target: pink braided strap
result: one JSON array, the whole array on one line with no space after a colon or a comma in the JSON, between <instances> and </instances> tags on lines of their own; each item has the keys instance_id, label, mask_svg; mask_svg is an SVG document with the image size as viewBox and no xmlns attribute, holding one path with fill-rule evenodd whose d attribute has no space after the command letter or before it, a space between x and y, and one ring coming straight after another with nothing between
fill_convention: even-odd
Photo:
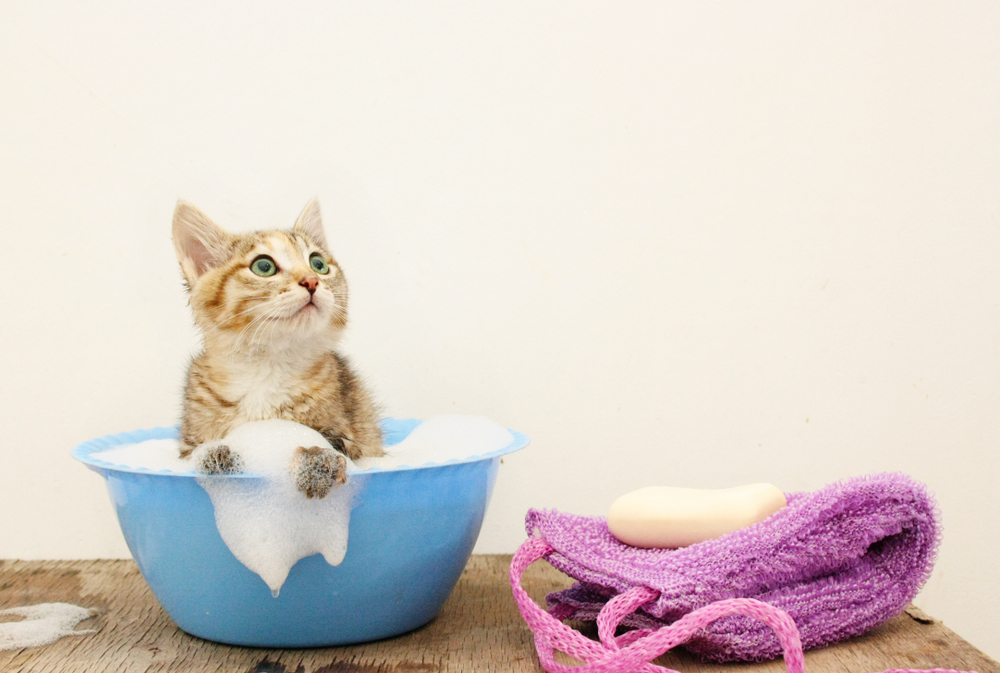
<instances>
[{"instance_id":1,"label":"pink braided strap","mask_svg":"<svg viewBox=\"0 0 1000 673\"><path fill-rule=\"evenodd\" d=\"M644 604L659 597L657 591L644 587L636 587L611 599L600 612L597 621L600 643L591 640L542 609L528 595L520 584L524 571L534 562L547 556L555 550L540 538L529 538L515 554L510 567L510 581L515 600L522 616L533 632L540 663L550 673L678 673L670 669L652 664L652 660L693 637L697 632L718 619L733 614L746 615L767 624L775 633L782 647L787 673L805 673L803 652L798 630L790 616L780 609L757 600L741 598L718 601L690 613L673 623L656 630L647 629L631 631L617 638L614 634L622 620ZM562 651L585 665L568 666L555 661L555 651ZM919 673L910 669L894 669L884 673ZM934 668L932 673L966 673Z\"/></svg>"}]
</instances>

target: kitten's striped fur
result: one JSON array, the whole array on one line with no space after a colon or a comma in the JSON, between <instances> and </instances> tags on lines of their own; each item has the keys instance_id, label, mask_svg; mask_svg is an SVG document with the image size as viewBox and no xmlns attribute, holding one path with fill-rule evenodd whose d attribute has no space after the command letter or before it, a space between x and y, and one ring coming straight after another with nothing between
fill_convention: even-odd
<instances>
[{"instance_id":1,"label":"kitten's striped fur","mask_svg":"<svg viewBox=\"0 0 1000 673\"><path fill-rule=\"evenodd\" d=\"M347 283L326 242L318 203L314 200L307 205L292 229L262 231L239 235L226 232L190 203L178 202L173 218L173 239L190 296L194 317L204 336L204 352L193 360L188 373L181 427L182 456L187 456L201 443L222 438L243 422L278 418L295 421L318 430L338 449L352 458L383 455L377 412L370 395L342 355L333 352L347 320ZM301 447L293 467L301 490L311 497L325 495L334 481L343 481L345 460L312 447ZM213 472L239 471L238 458L227 451L211 455L199 468ZM254 273L250 266L264 255L276 266L276 272L266 278ZM321 258L326 264L311 261L311 256Z\"/></svg>"}]
</instances>

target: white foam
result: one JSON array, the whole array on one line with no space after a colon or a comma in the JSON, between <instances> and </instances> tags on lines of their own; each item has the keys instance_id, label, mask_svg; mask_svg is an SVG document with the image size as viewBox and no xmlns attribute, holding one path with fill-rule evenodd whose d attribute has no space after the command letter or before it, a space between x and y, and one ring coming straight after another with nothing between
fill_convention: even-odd
<instances>
[{"instance_id":1,"label":"white foam","mask_svg":"<svg viewBox=\"0 0 1000 673\"><path fill-rule=\"evenodd\" d=\"M349 479L347 484L336 487L323 499L308 499L295 488L293 479L270 476L259 479L201 478L197 480L210 496L215 512L215 520L221 537L235 557L249 569L260 576L276 597L292 567L301 559L320 553L331 566L338 566L345 558L348 542L350 515L355 494L359 489L361 478Z\"/></svg>"},{"instance_id":2,"label":"white foam","mask_svg":"<svg viewBox=\"0 0 1000 673\"><path fill-rule=\"evenodd\" d=\"M152 439L137 443L118 446L114 448L92 454L94 458L119 466L146 469L153 471L166 471L178 473L184 473L192 470L192 462L188 459L181 458L179 454L180 444L178 440L173 438L166 439Z\"/></svg>"},{"instance_id":3,"label":"white foam","mask_svg":"<svg viewBox=\"0 0 1000 673\"><path fill-rule=\"evenodd\" d=\"M486 417L458 415L439 415L420 423L401 443L385 448L386 456L361 458L357 462L357 466L362 469L378 468L391 469L402 466L415 466L459 460L500 450L511 444L514 438L509 431Z\"/></svg>"},{"instance_id":4,"label":"white foam","mask_svg":"<svg viewBox=\"0 0 1000 673\"><path fill-rule=\"evenodd\" d=\"M11 608L0 610L0 616L19 616L25 619L21 621L0 623L0 650L21 649L49 644L67 635L82 635L94 633L94 630L73 630L78 623L95 615L96 611L65 603L47 603L37 605Z\"/></svg>"},{"instance_id":5,"label":"white foam","mask_svg":"<svg viewBox=\"0 0 1000 673\"><path fill-rule=\"evenodd\" d=\"M188 460L179 458L177 440L151 440L94 454L95 458L121 466L189 473L202 455L212 447L223 443L242 458L244 471L264 476L257 479L229 478L225 476L201 476L196 480L210 495L220 536L237 559L262 578L276 596L296 561L319 553L334 567L342 562L348 547L350 514L366 478L363 470L378 469L384 470L460 460L499 450L513 443L512 433L485 417L446 415L431 418L417 426L402 442L386 448L385 456L358 459L357 464L347 460L348 483L335 486L325 498L309 499L296 489L290 466L297 447L332 447L317 431L286 420L268 420L243 424L223 439L198 446Z\"/></svg>"}]
</instances>

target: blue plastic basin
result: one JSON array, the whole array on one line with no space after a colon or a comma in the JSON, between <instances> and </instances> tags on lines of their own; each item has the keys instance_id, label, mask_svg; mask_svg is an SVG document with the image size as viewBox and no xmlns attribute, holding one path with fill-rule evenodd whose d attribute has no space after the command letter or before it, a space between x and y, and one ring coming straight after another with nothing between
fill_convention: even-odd
<instances>
[{"instance_id":1,"label":"blue plastic basin","mask_svg":"<svg viewBox=\"0 0 1000 673\"><path fill-rule=\"evenodd\" d=\"M99 460L99 452L120 445L177 436L177 428L158 428L96 438L75 448L71 455L104 477L126 542L145 580L168 615L184 631L209 640L238 645L285 648L337 645L385 638L417 628L435 618L457 582L476 542L494 485L501 456L527 446L528 437L513 431L514 442L500 451L442 464L356 472L350 478L362 481L359 502L351 514L347 554L340 566L330 566L320 554L302 559L292 569L276 598L263 580L234 557L217 531L212 502L193 472L179 474L118 466ZM388 419L382 423L387 445L400 442L420 421ZM259 479L256 475L210 476L214 479Z\"/></svg>"}]
</instances>

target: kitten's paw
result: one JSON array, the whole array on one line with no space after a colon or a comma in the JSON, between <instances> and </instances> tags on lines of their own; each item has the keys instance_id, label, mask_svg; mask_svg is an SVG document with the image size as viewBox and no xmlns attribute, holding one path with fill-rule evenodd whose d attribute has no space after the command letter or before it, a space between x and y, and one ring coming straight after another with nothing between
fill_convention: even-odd
<instances>
[{"instance_id":1,"label":"kitten's paw","mask_svg":"<svg viewBox=\"0 0 1000 673\"><path fill-rule=\"evenodd\" d=\"M296 488L308 498L323 498L329 493L334 484L342 484L347 482L347 463L344 455L321 447L300 447L295 451L292 467L292 471L295 478Z\"/></svg>"},{"instance_id":2,"label":"kitten's paw","mask_svg":"<svg viewBox=\"0 0 1000 673\"><path fill-rule=\"evenodd\" d=\"M244 471L242 458L226 445L222 444L209 447L197 456L196 469L200 472L208 474L236 474Z\"/></svg>"}]
</instances>

